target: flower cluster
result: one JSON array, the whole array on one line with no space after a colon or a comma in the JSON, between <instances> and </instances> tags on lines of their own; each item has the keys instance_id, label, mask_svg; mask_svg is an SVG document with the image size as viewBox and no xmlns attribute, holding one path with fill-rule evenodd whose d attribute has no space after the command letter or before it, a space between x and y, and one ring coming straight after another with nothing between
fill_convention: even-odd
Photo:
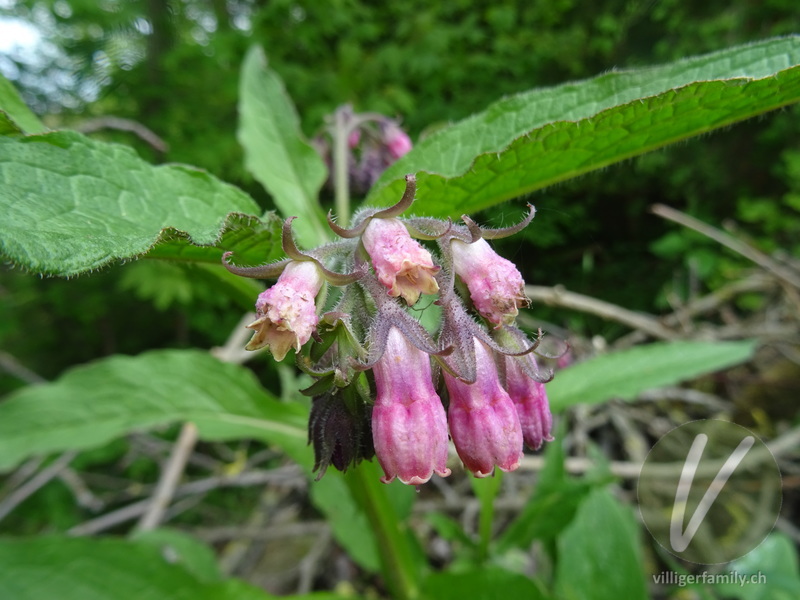
<instances>
[{"instance_id":1,"label":"flower cluster","mask_svg":"<svg viewBox=\"0 0 800 600\"><path fill-rule=\"evenodd\" d=\"M412 149L411 139L395 120L378 113L355 113L350 105L342 105L328 118L324 131L313 138L312 143L328 166L330 174L334 172L334 155L336 151L331 142L341 136L346 143L341 149L344 155L350 188L356 193L363 194L368 191L386 168Z\"/></svg>"},{"instance_id":2,"label":"flower cluster","mask_svg":"<svg viewBox=\"0 0 800 600\"><path fill-rule=\"evenodd\" d=\"M309 428L320 476L331 463L340 470L376 454L387 483L395 479L414 486L428 481L434 473L446 477L450 437L465 468L479 477L490 476L496 467L508 472L518 467L524 445L536 449L551 438L552 421L544 385L553 375L539 368L533 354L539 340L531 340L513 324L520 308L527 304L522 276L512 263L496 254L487 241L520 232L534 217L534 207L520 224L504 229L485 229L463 215L463 225L429 218L401 217L415 199L415 177L408 175L403 199L386 210L369 209L356 215L352 229L343 229L329 218L329 225L339 240L303 253L295 246L289 218L283 228L284 261L260 267L238 267L229 263L230 252L222 260L230 271L247 277L278 278L278 282L258 296L250 350L267 347L278 361L294 348L298 366L316 379L304 393L314 397ZM439 252L433 253L420 240L436 246Z\"/></svg>"}]
</instances>

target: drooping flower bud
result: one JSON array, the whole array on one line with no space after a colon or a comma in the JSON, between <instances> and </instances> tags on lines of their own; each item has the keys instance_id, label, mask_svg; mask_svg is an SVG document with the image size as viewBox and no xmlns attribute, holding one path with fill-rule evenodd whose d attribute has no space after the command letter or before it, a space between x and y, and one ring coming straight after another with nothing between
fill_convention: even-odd
<instances>
[{"instance_id":1,"label":"drooping flower bud","mask_svg":"<svg viewBox=\"0 0 800 600\"><path fill-rule=\"evenodd\" d=\"M248 350L255 350L268 346L275 359L281 361L292 347L297 353L310 338L318 322L315 304L315 298L323 284L324 280L316 263L312 261L292 261L285 267L276 284L259 294L256 304L257 319L246 327L256 330L246 348Z\"/></svg>"},{"instance_id":2,"label":"drooping flower bud","mask_svg":"<svg viewBox=\"0 0 800 600\"><path fill-rule=\"evenodd\" d=\"M451 434L459 456L467 469L471 471L479 478L491 475L496 465L505 472L517 469L522 453L523 438L520 422L513 402L500 383L495 364L490 352L480 340L474 339L477 375L475 383L469 384L444 371L444 376L450 399L448 414Z\"/></svg>"},{"instance_id":3,"label":"drooping flower bud","mask_svg":"<svg viewBox=\"0 0 800 600\"><path fill-rule=\"evenodd\" d=\"M373 368L377 393L372 415L372 429L375 452L386 476L380 479L385 483L389 483L396 477L406 484L417 485L427 482L434 472L444 477L451 473L446 465L447 459L448 440L446 415L440 399L433 388L430 363L428 355L414 346L395 326L388 333L384 352Z\"/></svg>"},{"instance_id":4,"label":"drooping flower bud","mask_svg":"<svg viewBox=\"0 0 800 600\"><path fill-rule=\"evenodd\" d=\"M552 416L544 383L537 381L528 375L522 368L518 361L533 361L533 371L538 371L534 357L530 354L520 357L506 357L506 388L510 397L515 405L520 422L525 445L534 450L538 450L542 445L544 441L552 441Z\"/></svg>"},{"instance_id":5,"label":"drooping flower bud","mask_svg":"<svg viewBox=\"0 0 800 600\"><path fill-rule=\"evenodd\" d=\"M435 277L440 268L434 264L430 253L411 237L407 229L398 218L371 218L363 234L362 239L379 280L388 290L389 295L395 297L402 296L409 306L416 303L421 293L434 294L439 290Z\"/></svg>"},{"instance_id":6,"label":"drooping flower bud","mask_svg":"<svg viewBox=\"0 0 800 600\"><path fill-rule=\"evenodd\" d=\"M396 160L408 153L412 148L412 143L410 137L395 123L390 121L384 126L383 133L383 139L392 158Z\"/></svg>"},{"instance_id":7,"label":"drooping flower bud","mask_svg":"<svg viewBox=\"0 0 800 600\"><path fill-rule=\"evenodd\" d=\"M454 269L467 286L472 300L479 313L497 326L512 324L518 313L518 307L527 305L528 301L524 292L524 281L519 271L513 263L497 254L484 239L480 238L472 243L468 243L453 238L451 245Z\"/></svg>"}]
</instances>

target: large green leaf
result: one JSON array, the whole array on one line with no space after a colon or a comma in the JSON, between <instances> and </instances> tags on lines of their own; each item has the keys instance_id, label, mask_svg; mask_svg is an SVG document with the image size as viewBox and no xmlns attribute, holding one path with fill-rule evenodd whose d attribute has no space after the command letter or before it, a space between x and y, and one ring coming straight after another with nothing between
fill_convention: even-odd
<instances>
[{"instance_id":1,"label":"large green leaf","mask_svg":"<svg viewBox=\"0 0 800 600\"><path fill-rule=\"evenodd\" d=\"M762 544L743 557L729 564L724 574L736 573L739 581L721 581L715 586L722 597L744 600L793 600L800 597L800 558L794 542L783 534L774 532Z\"/></svg>"},{"instance_id":2,"label":"large green leaf","mask_svg":"<svg viewBox=\"0 0 800 600\"><path fill-rule=\"evenodd\" d=\"M728 342L703 342L675 341L640 346L606 355L572 366L557 373L553 381L546 385L552 410L556 412L576 404L588 404L599 403L612 398L630 400L643 391L657 387L667 386L746 361L754 350L755 342L750 341Z\"/></svg>"},{"instance_id":3,"label":"large green leaf","mask_svg":"<svg viewBox=\"0 0 800 600\"><path fill-rule=\"evenodd\" d=\"M46 131L45 127L23 102L13 84L0 74L0 135L27 133L40 133Z\"/></svg>"},{"instance_id":4,"label":"large green leaf","mask_svg":"<svg viewBox=\"0 0 800 600\"><path fill-rule=\"evenodd\" d=\"M146 253L161 239L181 235L189 237L193 244L214 245L224 232L241 225L241 221L228 221L230 213L256 214L261 211L249 196L203 171L179 165L152 166L139 158L134 151L124 146L99 142L73 132L56 132L20 138L0 137L0 251L16 263L36 272L61 275L72 275L98 268L114 260L135 257Z\"/></svg>"},{"instance_id":5,"label":"large green leaf","mask_svg":"<svg viewBox=\"0 0 800 600\"><path fill-rule=\"evenodd\" d=\"M734 48L657 67L625 71L614 71L589 80L540 89L502 99L482 112L428 137L384 173L369 195L368 202L374 205L391 205L402 195L405 173L417 173L418 203L415 210L425 215L457 217L646 152L799 101L800 96L800 36L790 36Z\"/></svg>"},{"instance_id":6,"label":"large green leaf","mask_svg":"<svg viewBox=\"0 0 800 600\"><path fill-rule=\"evenodd\" d=\"M247 54L242 69L240 89L238 138L245 151L246 167L273 197L276 204L284 216L299 216L294 225L300 242L307 246L316 246L330 236L330 231L325 224L325 219L318 203L318 195L327 175L327 170L320 156L303 138L297 113L279 76L268 67L266 57L261 47L253 46Z\"/></svg>"},{"instance_id":7,"label":"large green leaf","mask_svg":"<svg viewBox=\"0 0 800 600\"><path fill-rule=\"evenodd\" d=\"M310 468L311 460L306 431L307 409L299 404L281 403L263 389L249 371L237 365L223 363L204 352L183 350L152 351L135 357L116 356L74 369L52 383L29 387L12 394L0 404L0 470L11 468L28 456L49 452L97 447L127 432L176 422L191 421L197 425L203 439L254 438L277 444L300 464Z\"/></svg>"},{"instance_id":8,"label":"large green leaf","mask_svg":"<svg viewBox=\"0 0 800 600\"><path fill-rule=\"evenodd\" d=\"M133 541L110 538L102 539L72 538L64 536L46 536L29 539L0 539L0 588L3 598L18 600L41 600L55 598L62 600L153 600L161 599L180 600L267 600L274 597L239 580L210 581L206 578L198 578L194 572L183 565L180 549L175 553L148 541Z\"/></svg>"},{"instance_id":9,"label":"large green leaf","mask_svg":"<svg viewBox=\"0 0 800 600\"><path fill-rule=\"evenodd\" d=\"M558 540L558 562L556 572L556 588L559 598L565 600L644 600L648 597L644 576L644 567L641 555L637 523L630 508L621 504L608 491L601 489L593 492L582 504L574 520Z\"/></svg>"}]
</instances>

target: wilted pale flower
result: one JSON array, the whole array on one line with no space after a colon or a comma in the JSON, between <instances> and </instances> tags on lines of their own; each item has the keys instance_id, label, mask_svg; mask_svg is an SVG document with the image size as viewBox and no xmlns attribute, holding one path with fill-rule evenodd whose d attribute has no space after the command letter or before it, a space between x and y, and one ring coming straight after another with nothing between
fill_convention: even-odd
<instances>
[{"instance_id":1,"label":"wilted pale flower","mask_svg":"<svg viewBox=\"0 0 800 600\"><path fill-rule=\"evenodd\" d=\"M443 406L433 387L430 362L428 355L414 346L396 327L392 327L388 334L383 355L373 367L377 392L372 415L373 448L386 475L381 480L387 484L396 477L406 484L417 485L427 482L434 472L444 477L451 473L446 465L448 445L447 422Z\"/></svg>"},{"instance_id":2,"label":"wilted pale flower","mask_svg":"<svg viewBox=\"0 0 800 600\"><path fill-rule=\"evenodd\" d=\"M371 260L379 281L387 288L390 296L402 296L409 306L416 303L421 293L435 294L439 288L434 276L440 269L434 264L430 253L411 237L408 231L401 221L395 218L372 218L363 233L362 240Z\"/></svg>"},{"instance_id":3,"label":"wilted pale flower","mask_svg":"<svg viewBox=\"0 0 800 600\"><path fill-rule=\"evenodd\" d=\"M538 370L533 356L529 354L522 357L506 357L506 388L508 393L515 405L520 422L525 445L534 450L539 449L544 441L552 441L552 416L544 383L535 380L525 373L517 361L522 360L533 362L534 370Z\"/></svg>"},{"instance_id":4,"label":"wilted pale flower","mask_svg":"<svg viewBox=\"0 0 800 600\"><path fill-rule=\"evenodd\" d=\"M451 245L454 269L467 286L472 300L479 313L497 326L511 324L517 315L519 307L528 304L524 291L524 282L520 273L513 263L497 254L482 237L473 243L466 243L457 239L453 240Z\"/></svg>"},{"instance_id":5,"label":"wilted pale flower","mask_svg":"<svg viewBox=\"0 0 800 600\"><path fill-rule=\"evenodd\" d=\"M293 261L287 265L276 284L259 294L256 304L257 319L246 327L256 330L245 349L254 350L267 346L277 361L281 361L292 347L298 352L310 338L318 322L315 304L315 298L323 285L323 278L316 264L312 261Z\"/></svg>"},{"instance_id":6,"label":"wilted pale flower","mask_svg":"<svg viewBox=\"0 0 800 600\"><path fill-rule=\"evenodd\" d=\"M458 454L467 469L479 477L489 476L497 465L503 472L517 469L522 454L523 438L519 419L512 400L501 385L491 353L481 341L474 339L477 378L471 385L444 371L444 376L450 399L448 414L451 434Z\"/></svg>"}]
</instances>

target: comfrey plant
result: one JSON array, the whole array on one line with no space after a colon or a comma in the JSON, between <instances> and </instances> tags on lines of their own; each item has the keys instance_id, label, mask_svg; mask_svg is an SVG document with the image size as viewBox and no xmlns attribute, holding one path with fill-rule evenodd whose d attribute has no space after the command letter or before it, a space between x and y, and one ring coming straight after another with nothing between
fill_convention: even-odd
<instances>
[{"instance_id":1,"label":"comfrey plant","mask_svg":"<svg viewBox=\"0 0 800 600\"><path fill-rule=\"evenodd\" d=\"M465 467L479 477L491 476L496 466L507 472L518 468L524 445L536 450L551 439L552 420L544 385L553 374L539 368L533 356L540 339L530 340L514 323L520 307L527 305L522 276L513 263L495 253L486 240L510 236L529 224L535 213L533 206L521 224L503 229L483 229L465 215L462 225L430 218L402 217L414 200L416 180L408 174L404 196L392 208L368 209L356 214L352 229L341 228L329 217L329 225L340 240L304 252L299 250L291 232L292 217L284 222L282 244L288 259L256 268L230 265L231 252L224 255L224 265L233 273L247 277L278 278L277 283L259 295L248 350L267 348L279 362L293 348L298 355L297 365L317 381L303 392L314 397L308 429L320 477L331 463L340 470L376 455L383 469L385 484L397 479L412 486L427 482L434 473L447 477L448 432ZM417 305L422 295L435 296L442 315L431 334L408 309ZM417 240L436 241L436 255ZM331 294L330 285L341 290Z\"/></svg>"}]
</instances>

